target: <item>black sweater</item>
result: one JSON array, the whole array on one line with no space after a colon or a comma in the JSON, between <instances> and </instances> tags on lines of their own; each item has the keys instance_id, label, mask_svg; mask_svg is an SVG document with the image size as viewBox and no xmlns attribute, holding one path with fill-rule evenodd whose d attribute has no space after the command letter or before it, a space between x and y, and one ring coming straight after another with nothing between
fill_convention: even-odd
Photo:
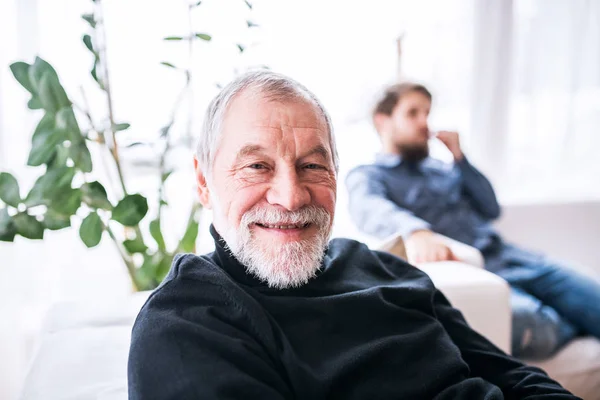
<instances>
[{"instance_id":1,"label":"black sweater","mask_svg":"<svg viewBox=\"0 0 600 400\"><path fill-rule=\"evenodd\" d=\"M211 228L216 244L216 251L206 256L182 255L177 257L166 280L151 296L140 312L133 329L128 369L129 399L145 399L410 399L576 399L539 369L527 366L505 354L469 327L461 315L434 286L426 274L388 253L370 251L364 244L344 239L332 239L319 275L300 288L272 289L245 272L244 267L225 251L216 232Z\"/></svg>"}]
</instances>

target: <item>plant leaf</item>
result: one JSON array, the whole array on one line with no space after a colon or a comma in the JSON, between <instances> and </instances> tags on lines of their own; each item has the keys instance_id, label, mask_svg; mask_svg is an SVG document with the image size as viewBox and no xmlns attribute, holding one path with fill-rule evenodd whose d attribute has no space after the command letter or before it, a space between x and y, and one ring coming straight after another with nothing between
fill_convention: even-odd
<instances>
[{"instance_id":1,"label":"plant leaf","mask_svg":"<svg viewBox=\"0 0 600 400\"><path fill-rule=\"evenodd\" d=\"M173 124L173 121L167 125L161 128L160 131L160 137L162 138L167 137Z\"/></svg>"},{"instance_id":2,"label":"plant leaf","mask_svg":"<svg viewBox=\"0 0 600 400\"><path fill-rule=\"evenodd\" d=\"M13 221L16 228L17 233L22 236L29 239L43 239L44 227L34 216L29 215L25 213L18 213L13 217Z\"/></svg>"},{"instance_id":3,"label":"plant leaf","mask_svg":"<svg viewBox=\"0 0 600 400\"><path fill-rule=\"evenodd\" d=\"M54 95L50 76L48 74L44 74L40 81L39 88L39 98L43 108L48 112L53 113L57 112L59 108L58 101Z\"/></svg>"},{"instance_id":4,"label":"plant leaf","mask_svg":"<svg viewBox=\"0 0 600 400\"><path fill-rule=\"evenodd\" d=\"M172 169L161 174L161 182L163 182L164 183L174 171Z\"/></svg>"},{"instance_id":5,"label":"plant leaf","mask_svg":"<svg viewBox=\"0 0 600 400\"><path fill-rule=\"evenodd\" d=\"M195 36L200 39L207 41L211 41L212 37L209 35L205 33L196 33Z\"/></svg>"},{"instance_id":6,"label":"plant leaf","mask_svg":"<svg viewBox=\"0 0 600 400\"><path fill-rule=\"evenodd\" d=\"M81 142L83 138L77 121L73 110L71 106L66 107L62 108L56 113L56 120L55 125L57 129L65 133L65 139L70 139L73 143L77 143Z\"/></svg>"},{"instance_id":7,"label":"plant leaf","mask_svg":"<svg viewBox=\"0 0 600 400\"><path fill-rule=\"evenodd\" d=\"M129 123L117 123L119 124L115 124L113 128L115 132L122 131L127 129L131 126L130 125Z\"/></svg>"},{"instance_id":8,"label":"plant leaf","mask_svg":"<svg viewBox=\"0 0 600 400\"><path fill-rule=\"evenodd\" d=\"M55 169L61 167L65 167L66 163L69 158L69 149L61 145L56 147L55 152L52 157L47 164L49 169Z\"/></svg>"},{"instance_id":9,"label":"plant leaf","mask_svg":"<svg viewBox=\"0 0 600 400\"><path fill-rule=\"evenodd\" d=\"M10 242L14 241L14 238L16 234L16 228L12 219L8 213L8 211L5 207L0 210L0 241L5 241Z\"/></svg>"},{"instance_id":10,"label":"plant leaf","mask_svg":"<svg viewBox=\"0 0 600 400\"><path fill-rule=\"evenodd\" d=\"M29 109L34 110L38 109L42 109L42 104L38 97L33 97L28 101L27 105Z\"/></svg>"},{"instance_id":11,"label":"plant leaf","mask_svg":"<svg viewBox=\"0 0 600 400\"><path fill-rule=\"evenodd\" d=\"M30 65L24 62L16 62L10 65L10 69L13 75L18 82L28 91L35 96L35 91L34 87L31 82L29 75L29 71Z\"/></svg>"},{"instance_id":12,"label":"plant leaf","mask_svg":"<svg viewBox=\"0 0 600 400\"><path fill-rule=\"evenodd\" d=\"M148 284L155 287L158 283L162 281L169 271L173 259L173 255L160 251L158 251L150 256L145 254L143 263L138 272L142 275L142 280Z\"/></svg>"},{"instance_id":13,"label":"plant leaf","mask_svg":"<svg viewBox=\"0 0 600 400\"><path fill-rule=\"evenodd\" d=\"M153 267L152 256L145 253L143 263L140 267L135 270L135 274L137 282L140 287L137 288L140 290L150 290L155 288L158 286L158 282L155 279L155 270Z\"/></svg>"},{"instance_id":14,"label":"plant leaf","mask_svg":"<svg viewBox=\"0 0 600 400\"><path fill-rule=\"evenodd\" d=\"M60 214L52 209L48 209L44 215L44 218L42 222L45 228L51 230L58 230L72 226L71 225L70 216Z\"/></svg>"},{"instance_id":15,"label":"plant leaf","mask_svg":"<svg viewBox=\"0 0 600 400\"><path fill-rule=\"evenodd\" d=\"M195 248L196 241L198 234L199 223L194 220L190 220L187 227L184 235L180 242L180 249L185 252L189 253L190 252L194 252Z\"/></svg>"},{"instance_id":16,"label":"plant leaf","mask_svg":"<svg viewBox=\"0 0 600 400\"><path fill-rule=\"evenodd\" d=\"M83 220L79 230L79 234L81 239L85 245L89 248L96 246L100 242L103 232L104 226L98 214L94 211L93 211Z\"/></svg>"},{"instance_id":17,"label":"plant leaf","mask_svg":"<svg viewBox=\"0 0 600 400\"><path fill-rule=\"evenodd\" d=\"M79 143L75 144L72 143L71 147L69 147L69 154L73 161L75 166L84 173L88 173L92 171L93 167L91 156L90 152L84 140Z\"/></svg>"},{"instance_id":18,"label":"plant leaf","mask_svg":"<svg viewBox=\"0 0 600 400\"><path fill-rule=\"evenodd\" d=\"M50 113L45 113L36 128L32 137L32 149L31 149L28 161L28 165L33 166L37 166L50 161L55 158L55 154L59 149L56 145L69 138L68 133L57 128L57 121L54 114ZM63 166L66 161L66 158L62 164ZM59 111L59 116L61 115L61 111ZM63 122L60 122L60 127Z\"/></svg>"},{"instance_id":19,"label":"plant leaf","mask_svg":"<svg viewBox=\"0 0 600 400\"><path fill-rule=\"evenodd\" d=\"M47 72L58 80L58 77L56 72L52 66L44 60L36 56L35 62L30 66L28 73L31 85L35 92L39 92L39 84L42 77Z\"/></svg>"},{"instance_id":20,"label":"plant leaf","mask_svg":"<svg viewBox=\"0 0 600 400\"><path fill-rule=\"evenodd\" d=\"M146 198L139 194L135 194L131 195L128 195L123 198L112 211L112 219L126 226L135 226L141 221L148 211L148 204Z\"/></svg>"},{"instance_id":21,"label":"plant leaf","mask_svg":"<svg viewBox=\"0 0 600 400\"><path fill-rule=\"evenodd\" d=\"M96 22L93 14L83 14L81 17L87 22L88 22L91 27L94 28L96 27Z\"/></svg>"},{"instance_id":22,"label":"plant leaf","mask_svg":"<svg viewBox=\"0 0 600 400\"><path fill-rule=\"evenodd\" d=\"M46 173L37 179L24 202L25 206L32 207L38 205L49 205L51 200L59 190L66 188L70 188L71 182L74 176L75 172L74 168L64 166L54 169L47 170Z\"/></svg>"},{"instance_id":23,"label":"plant leaf","mask_svg":"<svg viewBox=\"0 0 600 400\"><path fill-rule=\"evenodd\" d=\"M163 250L164 251L166 247L165 244L164 238L161 230L160 221L161 220L157 219L150 222L149 229L152 237L153 237L157 244L159 249Z\"/></svg>"},{"instance_id":24,"label":"plant leaf","mask_svg":"<svg viewBox=\"0 0 600 400\"><path fill-rule=\"evenodd\" d=\"M19 187L18 183L15 177L11 174L3 171L0 175L0 199L7 204L12 206L16 208L21 201Z\"/></svg>"},{"instance_id":25,"label":"plant leaf","mask_svg":"<svg viewBox=\"0 0 600 400\"><path fill-rule=\"evenodd\" d=\"M82 40L83 42L86 47L90 52L95 53L93 46L91 37L89 34L85 34L84 36L83 34Z\"/></svg>"},{"instance_id":26,"label":"plant leaf","mask_svg":"<svg viewBox=\"0 0 600 400\"><path fill-rule=\"evenodd\" d=\"M258 27L259 25L249 20L247 20L246 23L247 23L247 27L249 28Z\"/></svg>"},{"instance_id":27,"label":"plant leaf","mask_svg":"<svg viewBox=\"0 0 600 400\"><path fill-rule=\"evenodd\" d=\"M245 46L244 46L241 44L237 44L238 50L241 52L239 53L243 53L245 50Z\"/></svg>"},{"instance_id":28,"label":"plant leaf","mask_svg":"<svg viewBox=\"0 0 600 400\"><path fill-rule=\"evenodd\" d=\"M39 100L46 111L54 113L60 109L71 105L71 104L63 88L60 84L57 78L47 71L41 78L38 87Z\"/></svg>"},{"instance_id":29,"label":"plant leaf","mask_svg":"<svg viewBox=\"0 0 600 400\"><path fill-rule=\"evenodd\" d=\"M168 62L164 61L163 61L159 64L161 64L168 67L176 69L177 67L174 65Z\"/></svg>"},{"instance_id":30,"label":"plant leaf","mask_svg":"<svg viewBox=\"0 0 600 400\"><path fill-rule=\"evenodd\" d=\"M108 210L112 209L112 205L108 199L106 190L101 183L97 181L86 183L81 186L81 190L83 195L83 201L91 207L95 208L99 208L103 209Z\"/></svg>"},{"instance_id":31,"label":"plant leaf","mask_svg":"<svg viewBox=\"0 0 600 400\"><path fill-rule=\"evenodd\" d=\"M53 197L50 205L52 209L63 215L67 216L74 215L81 204L82 200L82 193L80 189L76 188L65 188L56 193Z\"/></svg>"},{"instance_id":32,"label":"plant leaf","mask_svg":"<svg viewBox=\"0 0 600 400\"><path fill-rule=\"evenodd\" d=\"M138 253L145 253L148 248L145 244L142 238L136 237L135 239L127 240L123 241L123 245L127 251L131 254Z\"/></svg>"},{"instance_id":33,"label":"plant leaf","mask_svg":"<svg viewBox=\"0 0 600 400\"><path fill-rule=\"evenodd\" d=\"M202 0L201 0L199 1L197 1L194 5L193 3L192 7L198 7L200 4L201 6Z\"/></svg>"},{"instance_id":34,"label":"plant leaf","mask_svg":"<svg viewBox=\"0 0 600 400\"><path fill-rule=\"evenodd\" d=\"M27 165L32 166L38 166L48 162L52 159L56 152L56 146L60 144L64 141L64 137L62 133L58 131L42 130L35 133L32 137L32 146L27 161Z\"/></svg>"},{"instance_id":35,"label":"plant leaf","mask_svg":"<svg viewBox=\"0 0 600 400\"><path fill-rule=\"evenodd\" d=\"M104 87L103 86L99 80L98 76L97 75L97 60L95 60L92 70L91 69L90 73L95 81L102 87Z\"/></svg>"},{"instance_id":36,"label":"plant leaf","mask_svg":"<svg viewBox=\"0 0 600 400\"><path fill-rule=\"evenodd\" d=\"M127 145L125 146L128 148L130 148L142 145L148 145L150 144L145 142L141 142L137 141L139 142L134 142Z\"/></svg>"},{"instance_id":37,"label":"plant leaf","mask_svg":"<svg viewBox=\"0 0 600 400\"><path fill-rule=\"evenodd\" d=\"M45 130L54 130L56 121L55 119L55 115L51 113L45 113L41 119L40 120L34 132L34 135L40 131Z\"/></svg>"},{"instance_id":38,"label":"plant leaf","mask_svg":"<svg viewBox=\"0 0 600 400\"><path fill-rule=\"evenodd\" d=\"M166 37L162 40L169 41L180 41L184 39L183 37L177 36L170 36Z\"/></svg>"},{"instance_id":39,"label":"plant leaf","mask_svg":"<svg viewBox=\"0 0 600 400\"><path fill-rule=\"evenodd\" d=\"M155 278L157 282L162 282L168 273L172 265L173 255L169 254L162 254L160 260L155 267Z\"/></svg>"},{"instance_id":40,"label":"plant leaf","mask_svg":"<svg viewBox=\"0 0 600 400\"><path fill-rule=\"evenodd\" d=\"M244 0L248 8L251 9L253 8L252 4L247 0Z\"/></svg>"}]
</instances>

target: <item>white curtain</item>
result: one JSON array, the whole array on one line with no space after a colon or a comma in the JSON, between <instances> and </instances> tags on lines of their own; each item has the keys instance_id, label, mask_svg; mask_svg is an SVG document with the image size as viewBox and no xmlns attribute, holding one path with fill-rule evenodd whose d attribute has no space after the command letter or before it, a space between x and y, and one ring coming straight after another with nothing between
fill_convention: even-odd
<instances>
[{"instance_id":1,"label":"white curtain","mask_svg":"<svg viewBox=\"0 0 600 400\"><path fill-rule=\"evenodd\" d=\"M470 140L477 160L493 179L504 203L572 201L597 200L600 196L600 139L596 132L600 124L600 2L596 0L549 0L489 1L483 0L474 2L474 22L477 34L475 38Z\"/></svg>"},{"instance_id":2,"label":"white curtain","mask_svg":"<svg viewBox=\"0 0 600 400\"><path fill-rule=\"evenodd\" d=\"M565 198L570 200L598 198L600 194L600 138L597 131L600 127L600 2L596 0L552 1L527 0L514 2L514 43L511 64L513 74L508 101L509 105L506 158L507 174L512 180L511 186L516 191L526 186L546 197Z\"/></svg>"}]
</instances>

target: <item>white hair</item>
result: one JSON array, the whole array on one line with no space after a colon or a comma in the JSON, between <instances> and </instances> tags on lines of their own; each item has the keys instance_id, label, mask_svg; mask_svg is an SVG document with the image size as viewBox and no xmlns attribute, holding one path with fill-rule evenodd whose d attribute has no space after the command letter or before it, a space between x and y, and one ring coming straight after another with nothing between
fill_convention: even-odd
<instances>
[{"instance_id":1,"label":"white hair","mask_svg":"<svg viewBox=\"0 0 600 400\"><path fill-rule=\"evenodd\" d=\"M331 154L336 173L339 168L339 160L330 117L317 97L300 83L284 75L267 70L254 70L239 76L222 89L220 93L212 100L206 111L201 133L197 146L196 155L199 165L206 178L210 180L210 176L215 155L220 142L222 124L229 106L237 95L247 90L252 90L263 98L270 101L287 102L301 100L313 103L326 121Z\"/></svg>"}]
</instances>

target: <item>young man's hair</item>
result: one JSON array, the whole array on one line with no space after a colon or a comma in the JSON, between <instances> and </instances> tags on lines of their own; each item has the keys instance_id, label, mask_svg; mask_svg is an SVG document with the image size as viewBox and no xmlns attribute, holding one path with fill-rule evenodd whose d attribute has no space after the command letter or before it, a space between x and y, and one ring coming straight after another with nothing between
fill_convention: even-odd
<instances>
[{"instance_id":1,"label":"young man's hair","mask_svg":"<svg viewBox=\"0 0 600 400\"><path fill-rule=\"evenodd\" d=\"M402 83L394 84L385 90L383 94L374 107L372 115L373 119L378 114L383 114L389 116L391 115L394 109L404 95L413 92L417 92L426 96L431 102L432 96L428 89L423 85L411 82L404 82Z\"/></svg>"}]
</instances>

